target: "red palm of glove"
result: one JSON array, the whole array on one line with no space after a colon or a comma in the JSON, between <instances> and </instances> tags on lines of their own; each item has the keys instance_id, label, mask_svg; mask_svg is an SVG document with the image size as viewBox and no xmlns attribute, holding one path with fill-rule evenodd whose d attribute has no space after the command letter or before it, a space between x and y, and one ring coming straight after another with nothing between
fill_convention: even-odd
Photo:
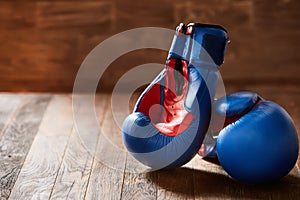
<instances>
[{"instance_id":1,"label":"red palm of glove","mask_svg":"<svg viewBox=\"0 0 300 200\"><path fill-rule=\"evenodd\" d=\"M161 94L161 88L159 83L152 87L151 91L148 91L138 110L136 111L144 113L150 118L152 122L159 131L163 134L170 136L175 136L183 132L188 128L191 123L193 119L193 115L185 110L184 104L186 96L188 85L188 70L187 61L183 60L171 59L167 63L165 73L163 92L163 103L160 102L160 97L157 98L157 94ZM178 70L180 67L182 74Z\"/></svg>"}]
</instances>

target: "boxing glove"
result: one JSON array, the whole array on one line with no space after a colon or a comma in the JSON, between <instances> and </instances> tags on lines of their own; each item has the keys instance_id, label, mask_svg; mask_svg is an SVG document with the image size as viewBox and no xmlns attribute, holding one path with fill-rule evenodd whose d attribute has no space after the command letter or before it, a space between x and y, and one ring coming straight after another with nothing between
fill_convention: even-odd
<instances>
[{"instance_id":1,"label":"boxing glove","mask_svg":"<svg viewBox=\"0 0 300 200\"><path fill-rule=\"evenodd\" d=\"M219 26L203 24L191 24L187 25L180 24L177 28L167 59L165 68L143 92L138 100L132 113L124 120L122 128L122 135L125 146L134 158L153 169L172 168L178 167L189 161L197 152L202 142L210 121L211 105L211 97L214 96L218 80L218 68L223 62L225 47L227 43L228 39L225 29Z\"/></svg>"},{"instance_id":2,"label":"boxing glove","mask_svg":"<svg viewBox=\"0 0 300 200\"><path fill-rule=\"evenodd\" d=\"M216 143L216 152L220 163L227 173L239 181L255 183L256 182L267 182L277 180L288 174L295 164L298 156L298 139L296 130L292 120L288 113L279 105L271 101L266 101L255 93L249 92L241 92L229 95L218 100L214 105L214 110L221 116L226 117L225 126L219 133Z\"/></svg>"}]
</instances>

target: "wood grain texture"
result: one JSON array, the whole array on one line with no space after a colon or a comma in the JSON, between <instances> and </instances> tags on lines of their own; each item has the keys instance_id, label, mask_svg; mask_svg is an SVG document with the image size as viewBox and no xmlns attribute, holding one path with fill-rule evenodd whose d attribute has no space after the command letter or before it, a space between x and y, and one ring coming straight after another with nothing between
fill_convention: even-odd
<instances>
[{"instance_id":1,"label":"wood grain texture","mask_svg":"<svg viewBox=\"0 0 300 200\"><path fill-rule=\"evenodd\" d=\"M37 19L36 23L38 28L61 28L65 29L65 28L86 26L101 25L105 23L111 22L113 16L112 13L112 6L113 4L109 1L90 1L84 2L76 1L78 2L70 1L43 1L36 3L37 15L36 19Z\"/></svg>"},{"instance_id":2,"label":"wood grain texture","mask_svg":"<svg viewBox=\"0 0 300 200\"><path fill-rule=\"evenodd\" d=\"M106 158L100 158L106 160L104 161L109 163L109 165L104 163L99 160L95 160L93 165L93 169L91 175L88 188L86 195L86 199L120 199L124 173L124 169L122 170L122 166L124 168L125 162L125 156L118 154L110 153L109 146L106 146L107 142L104 143L106 144L102 144L102 148L107 150L102 152ZM110 159L115 161L107 161Z\"/></svg>"},{"instance_id":3,"label":"wood grain texture","mask_svg":"<svg viewBox=\"0 0 300 200\"><path fill-rule=\"evenodd\" d=\"M160 171L156 172L157 174L157 179L156 184L158 185L157 192L157 199L160 200L167 199L171 200L180 199L194 199L194 194L193 187L194 189L193 180L193 172L192 168L188 167L182 167L172 170Z\"/></svg>"},{"instance_id":4,"label":"wood grain texture","mask_svg":"<svg viewBox=\"0 0 300 200\"><path fill-rule=\"evenodd\" d=\"M30 28L35 26L36 14L36 7L36 3L34 2L21 3L16 1L0 1L0 10L1 8L0 17L0 23L2 28L14 29L15 28L21 29L24 28ZM14 11L18 11L17 13Z\"/></svg>"},{"instance_id":5,"label":"wood grain texture","mask_svg":"<svg viewBox=\"0 0 300 200\"><path fill-rule=\"evenodd\" d=\"M91 171L94 155L95 148L91 148L87 149L85 145L87 145L81 139L81 137L77 131L74 128L68 145L55 183L53 189L50 199L84 199ZM107 106L106 105L108 100L105 95L96 97L96 101L98 106L96 108L98 115L100 125L102 124L103 118L103 114ZM85 125L83 128L86 132L92 132L95 127L91 126L88 120L90 118L84 116L80 119L88 121L81 123ZM81 114L88 108L83 105L78 109L82 109ZM82 100L84 101L86 97L82 94ZM93 150L93 152L90 151Z\"/></svg>"},{"instance_id":6,"label":"wood grain texture","mask_svg":"<svg viewBox=\"0 0 300 200\"><path fill-rule=\"evenodd\" d=\"M108 109L104 114L104 120L101 127L101 131L94 160L91 174L85 199L121 199L121 194L123 182L125 166L126 157L126 153L119 144L122 143L121 135L121 131L116 125L111 111L110 110L110 104L108 104L107 109ZM119 140L114 140L115 144L110 138L118 139L113 135L119 135ZM110 103L110 96L108 100Z\"/></svg>"},{"instance_id":7,"label":"wood grain texture","mask_svg":"<svg viewBox=\"0 0 300 200\"><path fill-rule=\"evenodd\" d=\"M0 139L7 127L10 123L11 118L14 116L16 110L22 99L22 95L5 94L1 94L3 95L0 95Z\"/></svg>"},{"instance_id":8,"label":"wood grain texture","mask_svg":"<svg viewBox=\"0 0 300 200\"><path fill-rule=\"evenodd\" d=\"M128 155L127 156L124 177L122 191L121 195L122 199L146 199L153 200L157 199L157 187L154 180L156 178L155 173L148 172L144 172L142 171L146 168L145 167L138 163L132 156Z\"/></svg>"},{"instance_id":9,"label":"wood grain texture","mask_svg":"<svg viewBox=\"0 0 300 200\"><path fill-rule=\"evenodd\" d=\"M21 102L18 107L18 109L13 117L10 121L6 128L0 141L0 154L1 158L0 167L0 199L7 199L15 183L19 173L22 167L23 163L38 130L38 128L43 117L46 108L50 99L48 95L27 95L27 96L20 98ZM14 101L11 102L14 104Z\"/></svg>"},{"instance_id":10,"label":"wood grain texture","mask_svg":"<svg viewBox=\"0 0 300 200\"><path fill-rule=\"evenodd\" d=\"M61 165L62 158L72 130L73 124L73 120L71 106L71 96L61 95L59 96L54 96L48 106L34 141L24 163L14 187L9 198L12 199L48 199L52 190L59 169Z\"/></svg>"},{"instance_id":11,"label":"wood grain texture","mask_svg":"<svg viewBox=\"0 0 300 200\"><path fill-rule=\"evenodd\" d=\"M85 194L88 181L89 174L91 169L92 159L93 158L80 141L79 137L74 128L65 154L56 179L54 185L51 195L50 199L83 199Z\"/></svg>"},{"instance_id":12,"label":"wood grain texture","mask_svg":"<svg viewBox=\"0 0 300 200\"><path fill-rule=\"evenodd\" d=\"M150 171L149 176L152 182L155 183L157 191L156 198L157 199L161 200L166 199L170 200L181 199L194 199L194 194L193 187L194 189L193 180L193 173L186 173L188 172L192 172L193 170L193 164L192 160L181 167L177 169L173 170L163 170L151 172Z\"/></svg>"}]
</instances>

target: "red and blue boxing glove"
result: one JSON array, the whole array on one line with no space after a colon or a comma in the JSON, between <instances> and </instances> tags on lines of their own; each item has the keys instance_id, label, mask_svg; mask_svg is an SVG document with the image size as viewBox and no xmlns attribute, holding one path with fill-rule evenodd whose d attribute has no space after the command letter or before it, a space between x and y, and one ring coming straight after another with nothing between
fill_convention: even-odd
<instances>
[{"instance_id":1,"label":"red and blue boxing glove","mask_svg":"<svg viewBox=\"0 0 300 200\"><path fill-rule=\"evenodd\" d=\"M253 92L239 92L222 97L214 103L213 111L217 113L215 119L213 119L216 124L225 117L225 122L224 127L216 138L216 150L209 153L211 154L216 153L220 163L227 173L239 181L255 183L256 182L267 182L277 180L289 173L296 163L298 155L298 139L296 130L292 120L287 112L280 106L274 102L265 100ZM210 131L206 137L210 137Z\"/></svg>"},{"instance_id":2,"label":"red and blue boxing glove","mask_svg":"<svg viewBox=\"0 0 300 200\"><path fill-rule=\"evenodd\" d=\"M153 169L174 168L181 166L193 158L202 142L207 131L211 116L211 99L213 99L219 78L218 69L223 62L225 47L228 41L226 30L219 26L203 24L192 24L186 25L180 24L177 28L167 60L165 68L144 91L138 100L134 109L133 113L128 116L123 123L122 132L124 143L130 153L139 161Z\"/></svg>"}]
</instances>

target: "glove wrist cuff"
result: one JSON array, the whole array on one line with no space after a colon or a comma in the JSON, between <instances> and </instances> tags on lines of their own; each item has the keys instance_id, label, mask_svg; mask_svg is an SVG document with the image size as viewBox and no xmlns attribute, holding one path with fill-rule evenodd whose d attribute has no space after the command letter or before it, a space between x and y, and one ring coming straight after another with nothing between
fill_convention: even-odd
<instances>
[{"instance_id":1,"label":"glove wrist cuff","mask_svg":"<svg viewBox=\"0 0 300 200\"><path fill-rule=\"evenodd\" d=\"M195 23L185 25L181 23L176 29L176 33L173 40L168 57L168 59L175 58L183 59L189 61L189 66L200 67L204 65L212 67L217 68L223 63L226 46L229 40L225 28L218 25L203 24Z\"/></svg>"}]
</instances>

